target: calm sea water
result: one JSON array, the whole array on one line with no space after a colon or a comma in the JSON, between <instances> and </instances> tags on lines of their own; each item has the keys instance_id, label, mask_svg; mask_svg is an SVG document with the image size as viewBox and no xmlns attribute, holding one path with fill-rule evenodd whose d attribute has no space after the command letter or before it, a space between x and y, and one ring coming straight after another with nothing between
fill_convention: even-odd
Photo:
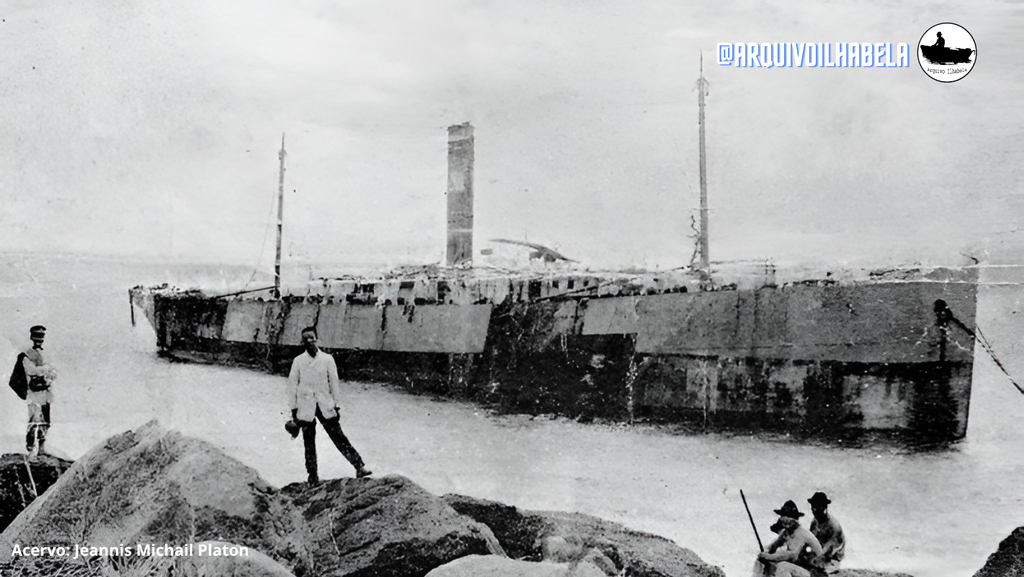
<instances>
[{"instance_id":1,"label":"calm sea water","mask_svg":"<svg viewBox=\"0 0 1024 577\"><path fill-rule=\"evenodd\" d=\"M586 512L671 538L735 577L748 575L757 547L738 492L745 492L764 540L775 509L791 498L808 514L807 498L816 490L828 492L849 539L846 567L908 572L919 577L971 576L1012 529L1024 523L1024 455L1019 415L1024 415L1024 398L978 348L968 439L947 449L922 453L889 447L842 449L744 437L710 435L680 436L659 428L591 425L541 418L493 416L471 405L409 395L369 383L349 383L342 426L377 474L403 474L436 494L456 492L528 508ZM167 426L207 440L255 469L276 486L304 479L301 446L284 432L283 378L240 369L172 363L156 358L153 332L144 319L132 328L127 289L137 283L167 283L234 289L248 281L251 271L210 266L170 266L60 257L0 255L0 357L6 374L32 323L48 326L47 350L60 372L53 411L52 448L75 459L104 438L156 418ZM990 284L980 289L978 321L1010 372L1024 381L1024 349L1017 339L1024 290L1013 284ZM0 451L21 451L26 410L10 391L0 393ZM321 434L321 477L350 476L352 471ZM983 279L1008 280L1004 271L984 272Z\"/></svg>"}]
</instances>

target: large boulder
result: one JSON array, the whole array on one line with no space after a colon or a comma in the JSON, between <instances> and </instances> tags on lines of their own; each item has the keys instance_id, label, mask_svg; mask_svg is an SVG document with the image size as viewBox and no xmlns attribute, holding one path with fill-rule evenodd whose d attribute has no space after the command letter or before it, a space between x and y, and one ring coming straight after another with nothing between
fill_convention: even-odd
<instances>
[{"instance_id":1,"label":"large boulder","mask_svg":"<svg viewBox=\"0 0 1024 577\"><path fill-rule=\"evenodd\" d=\"M1019 527L1000 543L997 549L988 559L984 566L973 577L1024 577L1024 527Z\"/></svg>"},{"instance_id":2,"label":"large boulder","mask_svg":"<svg viewBox=\"0 0 1024 577\"><path fill-rule=\"evenodd\" d=\"M493 556L479 556L475 555L461 558L436 568L429 572L425 577L478 577L482 576L493 577L567 577L568 566L563 564L545 563L540 563Z\"/></svg>"},{"instance_id":3,"label":"large boulder","mask_svg":"<svg viewBox=\"0 0 1024 577\"><path fill-rule=\"evenodd\" d=\"M49 490L38 498L0 534L0 562L10 561L13 543L58 546L87 545L97 547L153 543L183 544L209 539L233 542L259 549L271 549L280 539L274 534L272 489L254 470L227 456L208 443L169 431L152 422L134 431L116 435L94 448L72 465Z\"/></svg>"},{"instance_id":4,"label":"large boulder","mask_svg":"<svg viewBox=\"0 0 1024 577\"><path fill-rule=\"evenodd\" d=\"M114 436L84 455L0 534L0 567L30 575L34 570L52 568L45 558L12 557L14 543L50 546L109 548L94 555L91 565L136 568L150 558L136 552L130 556L114 550L118 547L150 544L187 545L209 540L233 543L264 553L296 576L372 575L419 576L458 557L474 554L504 554L488 528L454 511L442 500L402 477L332 480L317 487L295 484L279 490L268 485L254 470L229 457L206 442L169 431L152 422L138 429ZM151 562L157 570L167 564L165 559ZM67 567L64 573L85 571L80 567Z\"/></svg>"},{"instance_id":5,"label":"large boulder","mask_svg":"<svg viewBox=\"0 0 1024 577\"><path fill-rule=\"evenodd\" d=\"M622 573L639 577L725 577L721 569L706 563L694 553L662 537L629 529L619 524L587 515L575 513L525 511L504 504L458 495L445 495L444 499L453 509L488 526L511 558L529 561L548 561L573 564L589 558L593 564L605 572ZM609 561L614 567L607 567Z\"/></svg>"},{"instance_id":6,"label":"large boulder","mask_svg":"<svg viewBox=\"0 0 1024 577\"><path fill-rule=\"evenodd\" d=\"M584 561L575 564L525 561L493 556L478 556L474 555L461 558L439 567L427 573L426 577L601 577L607 577L606 573L591 563Z\"/></svg>"},{"instance_id":7,"label":"large boulder","mask_svg":"<svg viewBox=\"0 0 1024 577\"><path fill-rule=\"evenodd\" d=\"M306 547L317 575L327 576L342 575L354 577L366 575L421 576L438 566L467 555L504 555L498 541L487 527L455 511L441 498L429 493L404 477L391 475L379 478L332 480L312 489L303 484L288 485L281 494L291 499L292 524L296 529L295 537Z\"/></svg>"},{"instance_id":8,"label":"large boulder","mask_svg":"<svg viewBox=\"0 0 1024 577\"><path fill-rule=\"evenodd\" d=\"M41 455L34 459L29 459L27 455L11 453L0 456L0 531L4 530L37 496L43 493L56 482L60 475L72 466L73 462L48 455Z\"/></svg>"},{"instance_id":9,"label":"large boulder","mask_svg":"<svg viewBox=\"0 0 1024 577\"><path fill-rule=\"evenodd\" d=\"M295 577L284 566L258 551L247 549L244 553L220 555L208 555L168 558L151 557L133 572L124 572L120 574L143 575L150 577L197 577L220 576L243 577ZM224 550L239 549L232 544L216 541L205 541L194 545L197 549L203 545Z\"/></svg>"}]
</instances>

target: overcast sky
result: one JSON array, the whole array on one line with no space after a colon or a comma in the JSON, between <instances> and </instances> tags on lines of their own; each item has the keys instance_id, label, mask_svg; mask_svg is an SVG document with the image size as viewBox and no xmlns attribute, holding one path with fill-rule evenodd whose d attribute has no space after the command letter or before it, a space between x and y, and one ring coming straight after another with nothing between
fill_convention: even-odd
<instances>
[{"instance_id":1,"label":"overcast sky","mask_svg":"<svg viewBox=\"0 0 1024 577\"><path fill-rule=\"evenodd\" d=\"M708 81L707 140L713 260L776 258L779 262L956 263L960 252L988 250L998 260L1018 262L1024 217L1021 159L1024 146L1024 3L1004 1L905 3L859 0L827 2L675 1L329 1L7 0L0 7L0 250L77 252L240 263L273 262L273 231L266 228L276 190L280 135L287 132L285 251L290 260L441 261L445 240L446 125L470 121L476 126L476 249L495 236L544 242L579 260L596 264L679 266L690 261L689 219L698 205L697 56L703 50ZM716 43L723 42L907 42L912 48L911 67L892 69L739 69L715 64ZM920 70L914 49L925 30L941 21L955 21L970 30L978 44L978 66L954 85L934 82Z\"/></svg>"}]
</instances>

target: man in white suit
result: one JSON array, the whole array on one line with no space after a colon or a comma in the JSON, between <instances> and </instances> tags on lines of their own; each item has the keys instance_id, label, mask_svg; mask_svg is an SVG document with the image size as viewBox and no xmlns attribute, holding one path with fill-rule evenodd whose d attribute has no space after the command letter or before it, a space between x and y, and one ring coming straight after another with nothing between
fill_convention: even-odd
<instances>
[{"instance_id":1,"label":"man in white suit","mask_svg":"<svg viewBox=\"0 0 1024 577\"><path fill-rule=\"evenodd\" d=\"M339 407L341 403L340 387L336 363L332 355L319 351L316 327L306 327L301 334L306 351L293 360L288 381L288 395L293 422L301 429L305 451L305 461L309 485L319 485L315 439L317 418L337 448L356 470L356 478L362 478L371 475L358 452L352 445L341 429Z\"/></svg>"}]
</instances>

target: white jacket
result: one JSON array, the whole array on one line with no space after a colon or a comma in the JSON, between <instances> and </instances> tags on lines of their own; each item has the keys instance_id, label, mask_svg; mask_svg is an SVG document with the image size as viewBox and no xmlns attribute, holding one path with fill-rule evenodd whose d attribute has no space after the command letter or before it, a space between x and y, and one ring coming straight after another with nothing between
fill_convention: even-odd
<instances>
[{"instance_id":1,"label":"white jacket","mask_svg":"<svg viewBox=\"0 0 1024 577\"><path fill-rule=\"evenodd\" d=\"M341 405L340 387L336 363L332 355L320 350L314 358L305 351L293 360L288 381L288 396L290 409L297 409L296 419L303 421L313 421L318 407L325 418L331 419L338 416L335 408Z\"/></svg>"}]
</instances>

